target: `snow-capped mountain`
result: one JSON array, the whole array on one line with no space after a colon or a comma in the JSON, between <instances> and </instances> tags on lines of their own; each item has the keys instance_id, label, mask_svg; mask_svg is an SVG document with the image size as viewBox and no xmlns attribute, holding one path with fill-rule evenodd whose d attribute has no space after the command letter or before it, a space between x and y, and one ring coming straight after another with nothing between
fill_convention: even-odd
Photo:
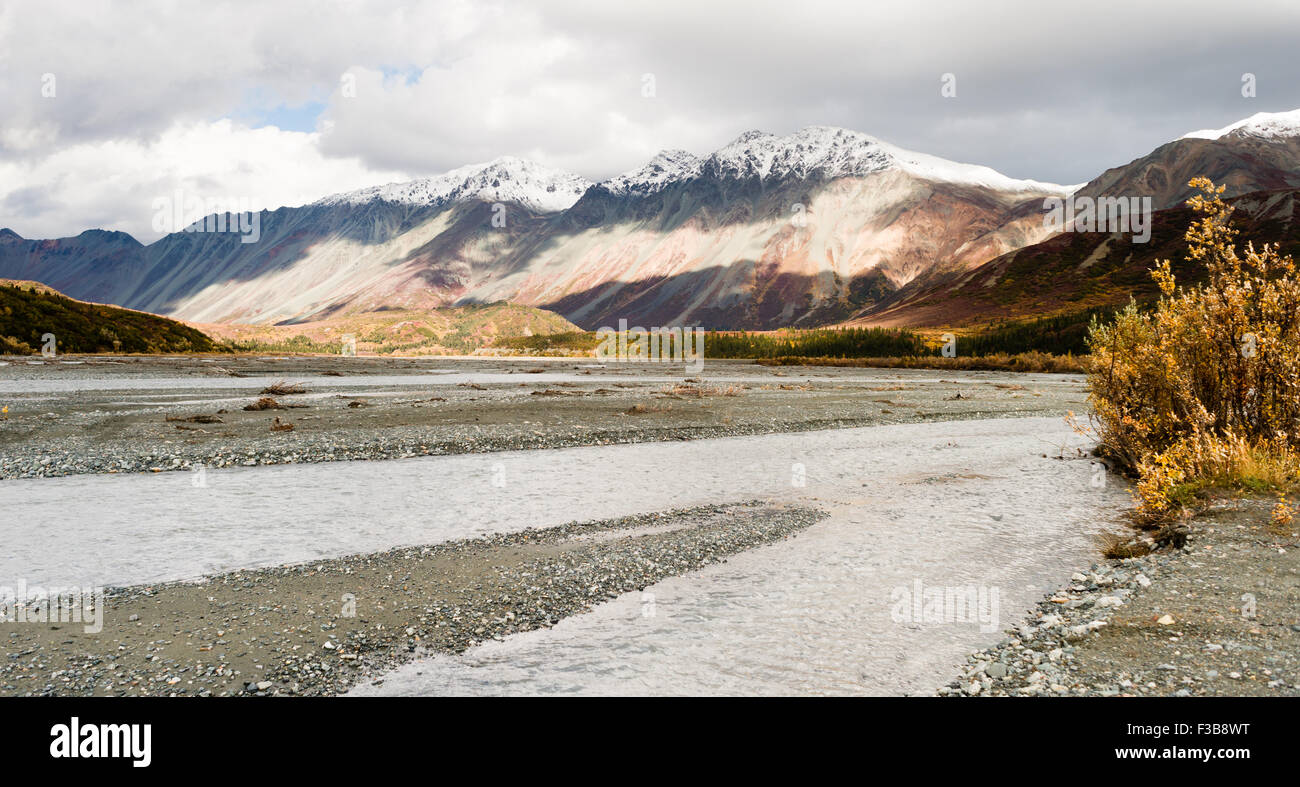
<instances>
[{"instance_id":1,"label":"snow-capped mountain","mask_svg":"<svg viewBox=\"0 0 1300 787\"><path fill-rule=\"evenodd\" d=\"M76 274L56 277L63 291L201 322L283 322L386 307L421 308L463 302L505 300L555 309L588 326L623 318L675 324L698 323L721 327L769 327L834 319L919 277L971 265L1038 239L1045 230L1031 219L1025 201L1067 191L1065 187L1011 179L990 169L913 153L858 132L818 125L784 136L751 131L706 156L666 150L641 167L596 185L579 176L509 156L427 178L333 195L306 206L262 213L260 242L245 245L233 234L175 233L105 263L59 266ZM22 241L0 252L0 276L12 267L33 280L48 263L36 242Z\"/></svg>"},{"instance_id":2,"label":"snow-capped mountain","mask_svg":"<svg viewBox=\"0 0 1300 787\"><path fill-rule=\"evenodd\" d=\"M1120 303L1153 286L1146 274L1154 258L1178 259L1184 245L1183 232L1191 214L1183 206L1194 192L1187 184L1193 177L1204 176L1225 187L1226 196L1233 199L1237 218L1261 240L1285 241L1293 235L1291 225L1300 208L1300 110L1276 113L1259 113L1219 129L1196 131L1176 139L1125 165L1110 169L1077 190L1078 197L1151 197L1156 212L1153 219L1155 237L1149 244L1114 243L1108 233L1070 233L1008 252L968 271L954 271L904 287L884 301L869 306L851 321L863 324L924 325L950 324L1027 312L1029 303L1046 309Z\"/></svg>"},{"instance_id":3,"label":"snow-capped mountain","mask_svg":"<svg viewBox=\"0 0 1300 787\"><path fill-rule=\"evenodd\" d=\"M643 167L603 181L599 185L611 193L617 195L647 195L656 193L672 183L688 179L697 175L702 160L688 152L680 150L661 151Z\"/></svg>"},{"instance_id":4,"label":"snow-capped mountain","mask_svg":"<svg viewBox=\"0 0 1300 787\"><path fill-rule=\"evenodd\" d=\"M90 232L69 240L33 241L0 232L0 277L41 280L73 296L204 322L289 322L388 307L413 308L502 300L549 308L587 328L618 323L747 328L817 325L864 313L1045 238L1042 198L1070 193L1075 187L1015 179L987 168L913 152L852 130L815 125L784 136L752 131L706 155L667 150L636 169L594 184L573 174L510 156L418 180L333 195L308 205L262 212L260 240L245 244L232 233L173 233L146 247L118 234ZM1181 202L1188 178L1202 173L1229 185L1229 195L1266 188L1300 187L1300 135L1289 133L1299 112L1249 118L1208 139L1197 135L1173 141L1131 164L1110 170L1080 189L1081 194L1154 195L1157 209Z\"/></svg>"},{"instance_id":5,"label":"snow-capped mountain","mask_svg":"<svg viewBox=\"0 0 1300 787\"><path fill-rule=\"evenodd\" d=\"M866 175L888 169L897 169L928 180L985 187L1006 191L1023 191L1059 193L1067 188L1056 184L1010 178L988 167L959 163L903 149L863 133L831 126L811 126L784 137L750 130L700 163L699 172L717 177L773 179L818 177L825 179Z\"/></svg>"},{"instance_id":6,"label":"snow-capped mountain","mask_svg":"<svg viewBox=\"0 0 1300 787\"><path fill-rule=\"evenodd\" d=\"M1275 113L1258 113L1220 129L1196 131L1158 147L1150 153L1127 164L1106 171L1077 191L1080 196L1151 196L1156 210L1181 206L1194 192L1187 184L1193 177L1204 176L1225 187L1229 197L1256 191L1300 187L1300 110Z\"/></svg>"},{"instance_id":7,"label":"snow-capped mountain","mask_svg":"<svg viewBox=\"0 0 1300 787\"><path fill-rule=\"evenodd\" d=\"M1217 140L1231 133L1236 133L1240 135L1274 139L1300 136L1300 108L1294 111L1273 113L1261 112L1222 128L1196 131L1185 134L1181 139L1202 139Z\"/></svg>"},{"instance_id":8,"label":"snow-capped mountain","mask_svg":"<svg viewBox=\"0 0 1300 787\"><path fill-rule=\"evenodd\" d=\"M514 203L540 212L553 212L567 209L593 184L580 176L507 155L484 164L468 165L437 176L401 183L394 183L328 196L313 204L322 206L359 205L380 201L400 204L439 207L448 203L473 199L496 203Z\"/></svg>"},{"instance_id":9,"label":"snow-capped mountain","mask_svg":"<svg viewBox=\"0 0 1300 787\"><path fill-rule=\"evenodd\" d=\"M863 133L816 125L783 137L752 130L703 158L681 151L664 151L643 167L597 184L548 228L544 243L531 243L490 270L480 267L460 301L505 299L556 309L581 325L604 326L624 316L673 325L695 321L722 328L771 327L834 320L913 281L946 270L970 266L1045 236L1040 215L1031 211L1046 196L1067 194L1070 187L1012 179L985 167L962 164L904 150Z\"/></svg>"},{"instance_id":10,"label":"snow-capped mountain","mask_svg":"<svg viewBox=\"0 0 1300 787\"><path fill-rule=\"evenodd\" d=\"M742 180L752 178L763 180L854 177L890 169L897 169L929 180L986 187L1001 190L1058 193L1071 188L1055 184L1010 178L988 167L959 163L903 149L863 133L831 126L811 126L784 137L756 130L746 132L730 143L703 159L681 150L662 151L643 167L600 183L613 194L654 193L673 182L705 177Z\"/></svg>"}]
</instances>

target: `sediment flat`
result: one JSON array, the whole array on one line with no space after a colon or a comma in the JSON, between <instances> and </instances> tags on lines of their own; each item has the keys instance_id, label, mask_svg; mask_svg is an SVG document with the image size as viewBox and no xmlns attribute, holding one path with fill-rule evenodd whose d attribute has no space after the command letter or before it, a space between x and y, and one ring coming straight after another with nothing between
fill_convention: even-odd
<instances>
[{"instance_id":1,"label":"sediment flat","mask_svg":"<svg viewBox=\"0 0 1300 787\"><path fill-rule=\"evenodd\" d=\"M414 456L706 438L918 422L1018 416L1058 416L1087 409L1082 375L786 367L773 368L740 361L707 361L699 372L678 364L595 363L592 359L535 359L355 358L315 356L155 357L70 356L44 360L6 356L0 364L0 404L10 409L0 420L0 479L103 473L146 472L310 462L401 458ZM261 391L278 381L301 384L304 394L270 395L282 409L244 410L265 396Z\"/></svg>"},{"instance_id":2,"label":"sediment flat","mask_svg":"<svg viewBox=\"0 0 1300 787\"><path fill-rule=\"evenodd\" d=\"M591 359L332 358L307 356L121 357L0 358L0 479L369 460L798 432L853 427L1087 413L1082 375L758 366L749 362L710 361L698 372L667 364L594 363ZM627 592L685 575L756 547L791 538L826 515L816 506L768 501L709 505L596 521L575 520L559 526L211 575L186 581L114 589L105 601L104 631L88 635L79 624L0 625L0 694L332 695L375 682L420 654L461 653L481 642L550 626ZM1264 502L1226 501L1193 521L1188 545L1125 561L1091 561L1014 626L1004 642L972 656L941 693L991 695L1300 694L1300 584L1296 545L1268 534ZM276 382L300 383L301 393L271 394L279 409L245 410ZM917 484L960 483L964 475L923 473Z\"/></svg>"},{"instance_id":3,"label":"sediment flat","mask_svg":"<svg viewBox=\"0 0 1300 787\"><path fill-rule=\"evenodd\" d=\"M0 695L214 696L335 694L411 659L418 652L459 652L483 640L548 626L621 594L722 560L745 549L787 538L825 516L813 508L751 502L670 511L265 569L233 572L190 582L116 589L104 601L103 631L88 634L82 624L0 624Z\"/></svg>"}]
</instances>

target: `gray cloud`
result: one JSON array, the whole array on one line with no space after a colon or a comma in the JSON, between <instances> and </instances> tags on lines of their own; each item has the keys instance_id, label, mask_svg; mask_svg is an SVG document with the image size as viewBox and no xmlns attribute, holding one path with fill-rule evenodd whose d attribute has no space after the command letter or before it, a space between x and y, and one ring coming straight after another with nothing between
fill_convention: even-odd
<instances>
[{"instance_id":1,"label":"gray cloud","mask_svg":"<svg viewBox=\"0 0 1300 787\"><path fill-rule=\"evenodd\" d=\"M62 209L63 205L51 196L46 189L39 186L28 186L16 189L5 196L0 202L0 215L10 215L18 217L25 217L36 216L44 213Z\"/></svg>"},{"instance_id":2,"label":"gray cloud","mask_svg":"<svg viewBox=\"0 0 1300 787\"><path fill-rule=\"evenodd\" d=\"M1300 5L1281 1L1050 4L1041 2L675 2L443 2L416 4L377 2L211 4L183 0L155 6L4 6L0 20L0 172L7 161L15 177L50 177L51 161L81 162L102 154L94 176L102 179L122 141L149 148L184 123L209 123L265 105L326 101L319 136L302 143L303 154L354 162L346 188L369 172L428 174L506 154L526 156L597 179L636 167L661 148L708 152L752 127L782 133L815 123L850 127L916 150L993 167L1011 176L1078 183L1194 129L1222 126L1253 113L1300 108L1292 49L1300 28ZM62 193L40 208L5 207L0 223L35 212L45 214L38 227L79 231L85 219L75 198ZM17 189L37 206L39 182L10 182L3 206L15 205ZM1258 98L1242 98L1241 79L1249 71L1258 79ZM956 75L957 97L940 96L940 74ZM58 97L41 96L41 76L56 74ZM75 196L78 171L59 171L57 180ZM654 75L654 98L641 94L646 74ZM133 172L132 180L148 193L148 176ZM355 80L355 96L345 95L343 75ZM277 177L294 177L291 160Z\"/></svg>"}]
</instances>

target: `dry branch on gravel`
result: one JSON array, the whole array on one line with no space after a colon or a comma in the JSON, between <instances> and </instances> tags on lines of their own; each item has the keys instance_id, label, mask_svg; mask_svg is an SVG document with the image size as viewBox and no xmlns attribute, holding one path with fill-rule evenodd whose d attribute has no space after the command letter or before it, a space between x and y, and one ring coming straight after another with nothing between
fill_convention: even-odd
<instances>
[{"instance_id":1,"label":"dry branch on gravel","mask_svg":"<svg viewBox=\"0 0 1300 787\"><path fill-rule=\"evenodd\" d=\"M284 406L277 402L274 398L266 397L262 397L255 402L244 407L244 411L261 411L271 409L285 409Z\"/></svg>"},{"instance_id":2,"label":"dry branch on gravel","mask_svg":"<svg viewBox=\"0 0 1300 787\"><path fill-rule=\"evenodd\" d=\"M225 422L221 418L215 415L201 414L186 417L170 416L165 417L165 422L199 423L206 424L217 424Z\"/></svg>"},{"instance_id":3,"label":"dry branch on gravel","mask_svg":"<svg viewBox=\"0 0 1300 787\"><path fill-rule=\"evenodd\" d=\"M738 396L743 395L743 387L738 385L722 386L711 386L675 384L662 389L660 393L681 398L700 398L718 396Z\"/></svg>"},{"instance_id":4,"label":"dry branch on gravel","mask_svg":"<svg viewBox=\"0 0 1300 787\"><path fill-rule=\"evenodd\" d=\"M303 394L308 391L299 383L292 383L281 380L263 389L260 393L263 395L286 395Z\"/></svg>"}]
</instances>

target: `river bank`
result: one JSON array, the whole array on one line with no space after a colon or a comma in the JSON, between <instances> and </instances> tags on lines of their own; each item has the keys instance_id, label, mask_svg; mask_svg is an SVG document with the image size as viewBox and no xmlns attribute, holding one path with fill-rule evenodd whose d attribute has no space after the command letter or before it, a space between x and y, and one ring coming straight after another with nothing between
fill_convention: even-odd
<instances>
[{"instance_id":1,"label":"river bank","mask_svg":"<svg viewBox=\"0 0 1300 787\"><path fill-rule=\"evenodd\" d=\"M457 652L485 640L548 626L625 592L723 560L740 551L791 536L825 516L811 508L751 503L700 507L248 571L238 571L189 582L134 587L112 591L104 601L103 632L88 634L78 622L59 625L0 623L0 695L220 696L239 695L322 695L342 692L367 676L383 672L409 660L417 649Z\"/></svg>"},{"instance_id":2,"label":"river bank","mask_svg":"<svg viewBox=\"0 0 1300 787\"><path fill-rule=\"evenodd\" d=\"M747 362L709 361L697 373L672 364L603 364L552 359L521 360L303 357L168 358L87 356L16 362L0 368L0 402L9 410L0 420L0 479L357 460L694 439L906 423L1014 416L1057 416L1086 407L1081 376L908 370L768 368ZM303 394L273 395L274 409L250 410L276 382L300 383Z\"/></svg>"},{"instance_id":3,"label":"river bank","mask_svg":"<svg viewBox=\"0 0 1300 787\"><path fill-rule=\"evenodd\" d=\"M1181 548L1167 548L1142 557L1101 562L1075 573L1069 583L1051 592L1000 646L970 655L959 677L938 691L951 696L1300 696L1300 545L1293 536L1280 536L1267 528L1271 501L1225 498L1213 502L1190 520L1188 540Z\"/></svg>"},{"instance_id":4,"label":"river bank","mask_svg":"<svg viewBox=\"0 0 1300 787\"><path fill-rule=\"evenodd\" d=\"M591 608L559 608L558 643L532 655L533 637L553 630L520 631L496 644L526 650L512 665L534 664L559 672L512 683L505 691L609 693L870 694L913 693L938 684L962 655L997 641L998 621L1024 613L1048 585L1090 556L1092 531L1118 514L1126 499L1122 487L1096 488L1079 438L1062 419L1017 417L696 440L377 461L243 467L209 472L203 488L184 473L91 475L13 480L0 485L3 506L13 517L0 558L0 586L25 579L28 587L118 585L141 609L110 614L95 639L78 652L65 624L34 643L22 625L0 640L25 686L86 687L84 666L124 645L145 669L144 656L160 655L169 671L132 675L131 691L165 692L189 679L203 653L252 658L266 670L286 661L299 668L306 640L279 642L283 634L329 634L322 611L342 609L343 596L401 598L392 588L430 577L384 557L395 549L418 555L424 547L506 537L591 519L627 519L654 527L656 513L691 508L687 521L708 519L707 510L739 500L762 499L769 505L825 511L828 516L787 541L755 543L719 562L654 580L649 618L635 590ZM999 604L980 618L938 627L892 615L893 594L921 582L928 586L976 585L999 590ZM298 577L296 566L321 562L342 567L344 583L306 602L263 584ZM502 596L491 583L434 584L426 591L443 599L420 609L497 607ZM188 599L183 611L159 621L148 606L161 586ZM467 676L481 683L423 693L494 691L493 672L476 670ZM222 633L251 617L272 627L233 641ZM377 663L365 686L403 687ZM443 575L475 563L471 552L440 564ZM346 570L373 562L383 571L354 578ZM660 565L692 546L667 545ZM411 656L451 652L424 646L425 635ZM497 617L521 614L516 595ZM394 619L383 621L385 637L401 622ZM104 650L103 641L132 637Z\"/></svg>"}]
</instances>

